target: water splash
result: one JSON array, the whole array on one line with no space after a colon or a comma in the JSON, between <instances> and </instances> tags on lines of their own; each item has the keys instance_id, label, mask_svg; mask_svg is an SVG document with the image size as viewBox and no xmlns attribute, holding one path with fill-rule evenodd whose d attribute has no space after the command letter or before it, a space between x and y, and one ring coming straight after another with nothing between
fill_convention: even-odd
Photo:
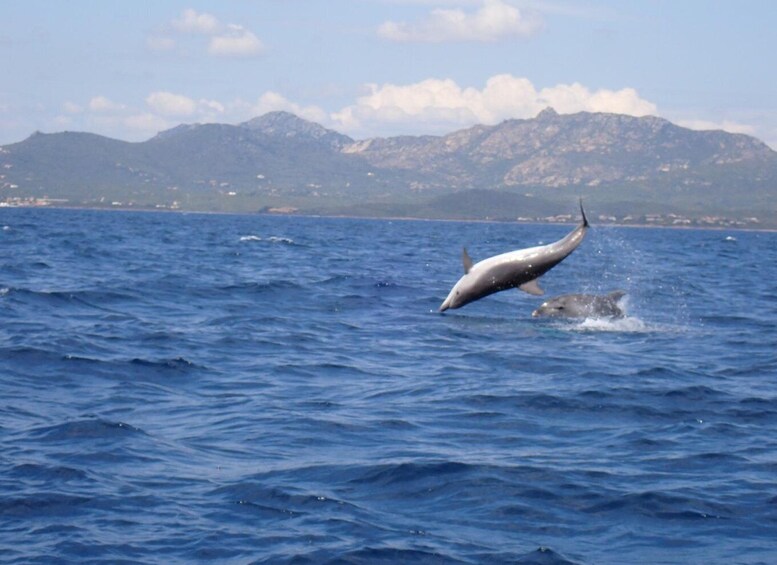
<instances>
[{"instance_id":1,"label":"water splash","mask_svg":"<svg viewBox=\"0 0 777 565\"><path fill-rule=\"evenodd\" d=\"M656 328L637 317L631 317L627 316L622 318L587 318L572 326L571 329L578 331L612 332L623 333L644 333L656 331Z\"/></svg>"}]
</instances>

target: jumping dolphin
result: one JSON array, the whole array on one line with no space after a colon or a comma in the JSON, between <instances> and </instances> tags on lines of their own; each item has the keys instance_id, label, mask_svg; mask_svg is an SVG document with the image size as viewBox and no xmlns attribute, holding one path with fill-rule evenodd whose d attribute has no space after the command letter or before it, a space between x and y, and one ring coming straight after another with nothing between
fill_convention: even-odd
<instances>
[{"instance_id":1,"label":"jumping dolphin","mask_svg":"<svg viewBox=\"0 0 777 565\"><path fill-rule=\"evenodd\" d=\"M605 295L575 294L562 295L551 299L545 302L532 313L532 317L544 317L591 318L616 317L624 317L624 312L618 303L626 292L618 290Z\"/></svg>"},{"instance_id":2,"label":"jumping dolphin","mask_svg":"<svg viewBox=\"0 0 777 565\"><path fill-rule=\"evenodd\" d=\"M537 282L538 278L558 264L575 250L581 243L589 226L581 201L580 206L582 221L575 229L562 239L550 244L505 253L482 260L474 265L465 248L462 256L465 273L454 286L440 307L439 311L458 308L494 293L516 287L530 294L539 295L544 294Z\"/></svg>"}]
</instances>

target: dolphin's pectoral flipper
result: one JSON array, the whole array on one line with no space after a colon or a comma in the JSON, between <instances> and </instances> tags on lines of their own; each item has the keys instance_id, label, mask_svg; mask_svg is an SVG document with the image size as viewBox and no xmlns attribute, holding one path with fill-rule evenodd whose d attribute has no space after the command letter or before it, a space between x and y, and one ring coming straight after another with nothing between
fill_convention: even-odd
<instances>
[{"instance_id":1,"label":"dolphin's pectoral flipper","mask_svg":"<svg viewBox=\"0 0 777 565\"><path fill-rule=\"evenodd\" d=\"M463 248L462 255L462 260L465 274L469 273L470 269L471 269L473 264L472 260L468 254L466 248Z\"/></svg>"},{"instance_id":2,"label":"dolphin's pectoral flipper","mask_svg":"<svg viewBox=\"0 0 777 565\"><path fill-rule=\"evenodd\" d=\"M523 291L536 296L543 295L544 291L539 287L538 282L538 277L532 280L522 284L518 288Z\"/></svg>"}]
</instances>

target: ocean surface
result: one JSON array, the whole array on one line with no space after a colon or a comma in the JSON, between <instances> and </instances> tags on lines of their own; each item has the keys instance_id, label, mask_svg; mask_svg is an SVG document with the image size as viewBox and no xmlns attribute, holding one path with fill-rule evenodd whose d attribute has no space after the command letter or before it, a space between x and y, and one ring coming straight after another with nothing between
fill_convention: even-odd
<instances>
[{"instance_id":1,"label":"ocean surface","mask_svg":"<svg viewBox=\"0 0 777 565\"><path fill-rule=\"evenodd\" d=\"M28 209L1 209L0 214L0 561L7 563L503 563L542 564L777 563L777 233L592 227L580 248L541 280L547 296L625 289L627 317L615 320L549 320L530 317L542 299L512 289L440 315L436 310L462 273L461 246L475 259L558 240L574 226Z\"/></svg>"}]
</instances>

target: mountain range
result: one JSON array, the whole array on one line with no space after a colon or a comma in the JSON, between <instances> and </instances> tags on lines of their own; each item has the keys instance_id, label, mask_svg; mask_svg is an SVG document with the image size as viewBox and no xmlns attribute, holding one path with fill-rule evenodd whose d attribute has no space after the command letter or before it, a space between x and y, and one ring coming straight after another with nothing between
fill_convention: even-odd
<instances>
[{"instance_id":1,"label":"mountain range","mask_svg":"<svg viewBox=\"0 0 777 565\"><path fill-rule=\"evenodd\" d=\"M0 203L52 202L73 206L101 206L215 211L295 213L478 219L529 219L574 212L579 195L597 215L608 220L661 217L663 221L697 223L711 217L766 226L777 226L777 153L754 137L717 131L693 131L659 118L583 112L563 116L548 108L532 119L512 119L493 126L479 125L440 136L405 136L356 140L286 112L272 112L240 124L186 124L167 130L146 141L133 143L81 132L37 133L20 142L0 147Z\"/></svg>"}]
</instances>

